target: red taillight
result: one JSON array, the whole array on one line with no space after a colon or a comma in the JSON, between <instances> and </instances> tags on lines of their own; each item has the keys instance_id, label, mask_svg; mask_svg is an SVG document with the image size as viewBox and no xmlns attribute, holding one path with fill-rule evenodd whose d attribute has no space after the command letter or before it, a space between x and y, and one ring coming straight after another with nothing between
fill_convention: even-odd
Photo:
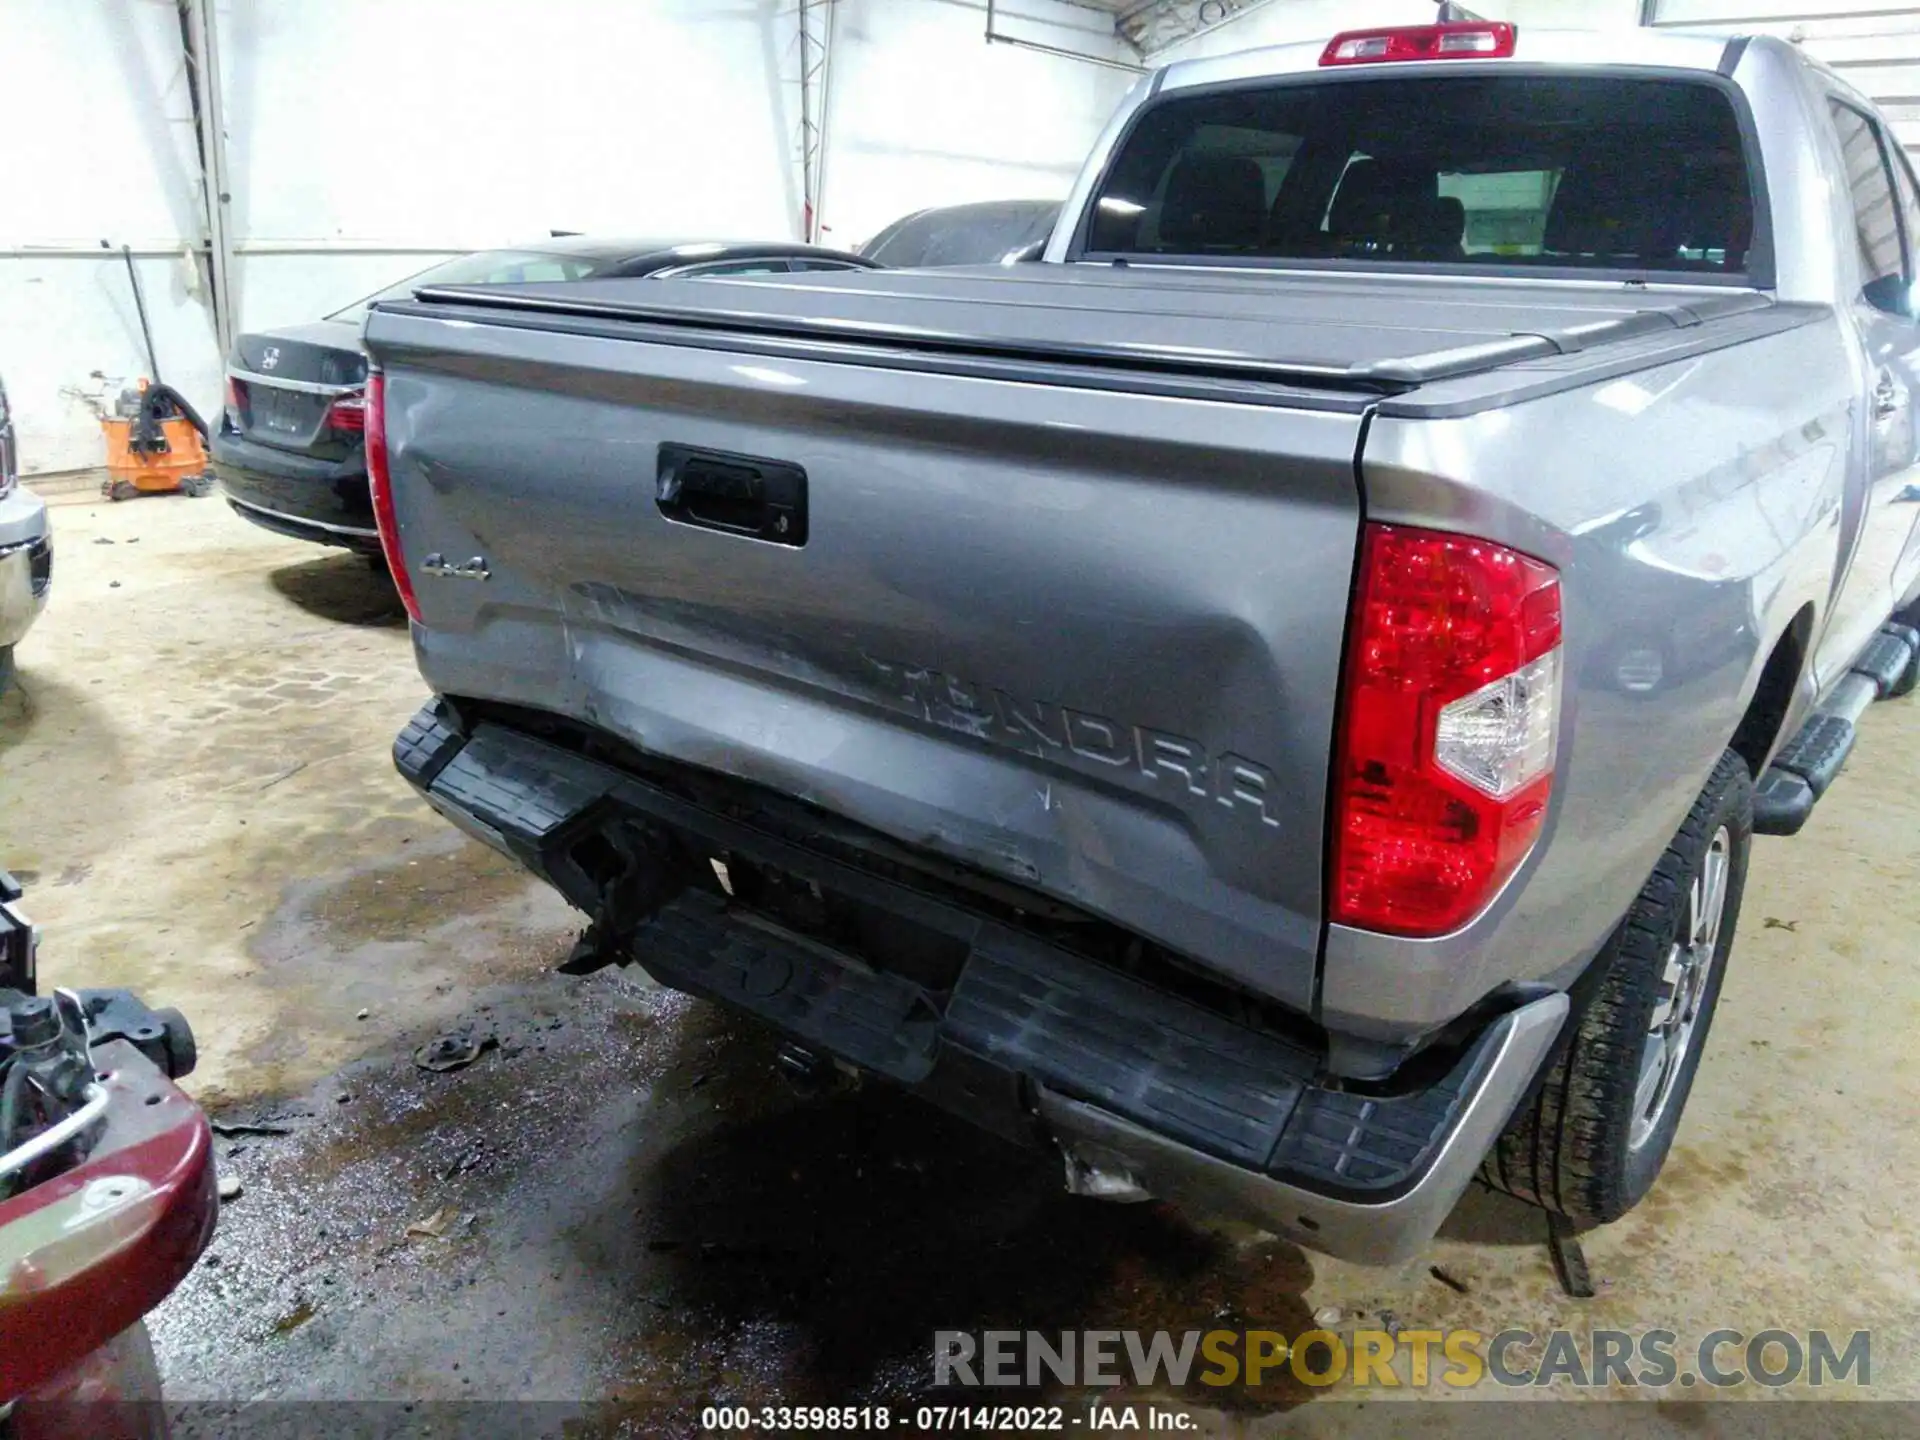
<instances>
[{"instance_id":1,"label":"red taillight","mask_svg":"<svg viewBox=\"0 0 1920 1440\"><path fill-rule=\"evenodd\" d=\"M400 530L393 503L385 430L384 399L384 377L377 372L369 377L365 398L365 455L373 508L385 558L397 591L409 616L417 623L421 618L411 579L406 567Z\"/></svg>"},{"instance_id":2,"label":"red taillight","mask_svg":"<svg viewBox=\"0 0 1920 1440\"><path fill-rule=\"evenodd\" d=\"M1378 524L1366 526L1346 667L1336 768L1330 918L1343 925L1408 936L1435 936L1458 928L1482 910L1530 850L1546 816L1559 714L1561 611L1557 570L1537 560L1480 539Z\"/></svg>"},{"instance_id":3,"label":"red taillight","mask_svg":"<svg viewBox=\"0 0 1920 1440\"><path fill-rule=\"evenodd\" d=\"M326 416L325 425L333 430L358 433L364 430L366 423L366 399L363 392L355 391L341 396L334 401Z\"/></svg>"},{"instance_id":4,"label":"red taillight","mask_svg":"<svg viewBox=\"0 0 1920 1440\"><path fill-rule=\"evenodd\" d=\"M225 401L227 410L236 425L242 423L247 403L247 391L244 383L230 375L226 378L225 393Z\"/></svg>"},{"instance_id":5,"label":"red taillight","mask_svg":"<svg viewBox=\"0 0 1920 1440\"><path fill-rule=\"evenodd\" d=\"M1505 58L1514 55L1518 30L1511 23L1474 21L1344 32L1333 38L1319 60L1322 66L1422 61L1448 59Z\"/></svg>"}]
</instances>

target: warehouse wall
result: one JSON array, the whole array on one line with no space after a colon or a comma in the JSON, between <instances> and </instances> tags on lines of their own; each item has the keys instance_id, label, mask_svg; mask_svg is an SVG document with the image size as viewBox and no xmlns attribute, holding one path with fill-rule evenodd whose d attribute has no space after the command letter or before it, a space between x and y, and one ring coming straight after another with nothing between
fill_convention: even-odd
<instances>
[{"instance_id":1,"label":"warehouse wall","mask_svg":"<svg viewBox=\"0 0 1920 1440\"><path fill-rule=\"evenodd\" d=\"M799 230L795 0L216 0L227 122L237 326L250 330L315 317L452 253L538 237L555 228L635 235L792 236ZM141 260L164 375L209 411L219 403L221 369L199 272L178 257L202 235L196 145L174 0L0 0L0 149L9 200L0 210L0 363L20 422L23 463L30 473L99 463L102 446L87 401L144 372L124 271L97 258L6 258L6 248L128 240L155 253ZM929 204L1001 196L1061 194L1130 78L1124 72L986 42L981 0L840 0L825 221L831 242L853 245L899 214ZM1108 18L1065 0L1004 0L1001 28L1026 40L1119 57Z\"/></svg>"},{"instance_id":2,"label":"warehouse wall","mask_svg":"<svg viewBox=\"0 0 1920 1440\"><path fill-rule=\"evenodd\" d=\"M0 302L0 366L16 418L22 465L32 473L97 463L102 448L94 408L148 369L120 244L135 246L162 375L199 403L218 398L221 378L198 268L181 257L198 234L195 143L177 19L172 4L133 0L0 0Z\"/></svg>"},{"instance_id":3,"label":"warehouse wall","mask_svg":"<svg viewBox=\"0 0 1920 1440\"><path fill-rule=\"evenodd\" d=\"M241 329L311 318L434 261L429 246L448 253L540 237L555 228L634 236L698 233L727 237L791 233L786 159L791 138L777 83L790 21L778 0L550 0L478 6L467 0L231 0L219 7L234 228L242 258L235 281Z\"/></svg>"},{"instance_id":4,"label":"warehouse wall","mask_svg":"<svg viewBox=\"0 0 1920 1440\"><path fill-rule=\"evenodd\" d=\"M843 0L838 22L829 159L822 216L828 243L856 246L898 216L920 207L985 199L1064 197L1098 133L1137 76L1124 71L1003 44L984 44L986 5L963 0ZM1004 0L996 6L996 31L1008 37L1119 61L1136 58L1115 36L1111 15L1056 0Z\"/></svg>"},{"instance_id":5,"label":"warehouse wall","mask_svg":"<svg viewBox=\"0 0 1920 1440\"><path fill-rule=\"evenodd\" d=\"M1485 12L1521 25L1547 29L1575 29L1598 30L1638 26L1641 5L1638 0L1496 0L1488 0Z\"/></svg>"},{"instance_id":6,"label":"warehouse wall","mask_svg":"<svg viewBox=\"0 0 1920 1440\"><path fill-rule=\"evenodd\" d=\"M430 253L368 253L373 247L445 247L441 253L527 239L557 228L612 234L715 238L799 236L795 0L546 0L535 26L474 27L471 0L332 0L326 4L233 0L222 29L236 235L244 236L238 288L244 329L321 314L438 258ZM1017 195L1064 194L1087 147L1130 81L1122 72L985 41L985 5L964 0L841 0L836 32L828 182L822 214L826 242L854 246L900 214L924 205ZM1006 0L998 27L1016 37L1118 58L1109 18L1061 0ZM328 163L315 164L313 115L325 115Z\"/></svg>"}]
</instances>

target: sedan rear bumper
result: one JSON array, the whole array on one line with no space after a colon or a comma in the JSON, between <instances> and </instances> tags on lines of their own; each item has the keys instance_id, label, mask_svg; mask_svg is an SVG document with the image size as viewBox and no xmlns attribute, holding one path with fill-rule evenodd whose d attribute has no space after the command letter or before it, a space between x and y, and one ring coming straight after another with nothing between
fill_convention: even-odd
<instances>
[{"instance_id":1,"label":"sedan rear bumper","mask_svg":"<svg viewBox=\"0 0 1920 1440\"><path fill-rule=\"evenodd\" d=\"M796 842L505 724L481 723L465 734L438 701L420 712L395 743L396 766L442 815L549 881L578 906L615 910L632 895L601 888L582 861L638 827L671 836L670 855L741 857L964 944L965 958L952 982L937 990L787 929L740 905L695 866L661 907L632 930L624 951L663 984L744 1009L784 1031L809 1050L882 1075L997 1133L1051 1143L1064 1157L1069 1189L1114 1198L1174 1197L1202 1211L1231 1213L1324 1252L1367 1263L1392 1264L1419 1252L1445 1218L1540 1069L1569 1009L1566 995L1552 992L1489 1018L1478 1033L1428 1066L1420 1080L1369 1094L1336 1087L1312 1043L1240 1020L886 873ZM625 872L615 884L653 885L651 878Z\"/></svg>"},{"instance_id":2,"label":"sedan rear bumper","mask_svg":"<svg viewBox=\"0 0 1920 1440\"><path fill-rule=\"evenodd\" d=\"M363 453L358 451L343 460L329 462L249 440L223 428L211 438L211 467L231 505L245 518L276 533L371 554L380 550Z\"/></svg>"},{"instance_id":3,"label":"sedan rear bumper","mask_svg":"<svg viewBox=\"0 0 1920 1440\"><path fill-rule=\"evenodd\" d=\"M239 499L230 494L226 497L237 514L263 528L292 538L339 546L370 555L382 553L377 530L336 524L271 510Z\"/></svg>"}]
</instances>

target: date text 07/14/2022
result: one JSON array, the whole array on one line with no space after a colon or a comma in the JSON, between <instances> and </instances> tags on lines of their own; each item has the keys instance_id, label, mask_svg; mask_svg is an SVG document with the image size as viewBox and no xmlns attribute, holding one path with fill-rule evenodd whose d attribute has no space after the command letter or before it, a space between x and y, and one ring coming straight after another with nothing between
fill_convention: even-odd
<instances>
[{"instance_id":1,"label":"date text 07/14/2022","mask_svg":"<svg viewBox=\"0 0 1920 1440\"><path fill-rule=\"evenodd\" d=\"M1196 1417L1178 1409L1135 1403L1093 1403L1080 1410L1059 1405L925 1404L896 1413L886 1405L812 1406L708 1406L700 1413L701 1428L706 1431L767 1433L882 1432L897 1429L913 1433L1138 1432L1181 1433L1197 1428Z\"/></svg>"}]
</instances>

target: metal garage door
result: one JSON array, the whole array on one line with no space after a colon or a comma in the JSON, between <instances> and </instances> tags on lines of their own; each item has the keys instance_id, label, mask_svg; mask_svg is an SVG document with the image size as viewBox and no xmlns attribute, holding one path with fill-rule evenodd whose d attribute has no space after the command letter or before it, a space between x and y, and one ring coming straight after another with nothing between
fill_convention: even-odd
<instances>
[{"instance_id":1,"label":"metal garage door","mask_svg":"<svg viewBox=\"0 0 1920 1440\"><path fill-rule=\"evenodd\" d=\"M1920 160L1920 5L1877 5L1874 0L1706 0L1656 0L1651 9L1656 26L1697 26L1751 33L1773 33L1798 40L1881 106L1908 150Z\"/></svg>"}]
</instances>

